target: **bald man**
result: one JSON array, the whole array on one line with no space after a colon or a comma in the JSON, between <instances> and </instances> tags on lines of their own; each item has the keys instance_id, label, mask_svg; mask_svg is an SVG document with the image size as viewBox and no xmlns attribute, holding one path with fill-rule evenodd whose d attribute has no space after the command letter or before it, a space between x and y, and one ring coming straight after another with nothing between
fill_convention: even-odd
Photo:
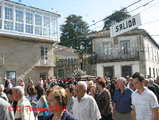
<instances>
[{"instance_id":1,"label":"bald man","mask_svg":"<svg viewBox=\"0 0 159 120\"><path fill-rule=\"evenodd\" d=\"M87 91L87 85L85 81L81 81L77 83L75 90L75 92L77 96L74 101L73 110L72 108L73 112L73 115L77 118L81 120L99 120L101 117L101 115L98 107L96 102L92 96L90 96L86 93Z\"/></svg>"}]
</instances>

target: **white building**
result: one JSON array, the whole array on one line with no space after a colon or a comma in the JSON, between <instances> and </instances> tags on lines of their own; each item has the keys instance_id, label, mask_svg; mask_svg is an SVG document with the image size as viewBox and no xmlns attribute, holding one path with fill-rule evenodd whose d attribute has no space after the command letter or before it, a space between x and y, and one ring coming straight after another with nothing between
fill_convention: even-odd
<instances>
[{"instance_id":1,"label":"white building","mask_svg":"<svg viewBox=\"0 0 159 120\"><path fill-rule=\"evenodd\" d=\"M113 38L110 38L110 31L103 31L95 33L90 35L91 38L92 36L93 51L96 55L96 60L97 76L103 77L106 76L113 77L124 76L124 77L128 75L130 76L134 73L136 72L140 72L144 74L145 76L149 75L152 77L156 77L159 73L159 46L153 39L146 31L141 29L137 29L118 36Z\"/></svg>"}]
</instances>

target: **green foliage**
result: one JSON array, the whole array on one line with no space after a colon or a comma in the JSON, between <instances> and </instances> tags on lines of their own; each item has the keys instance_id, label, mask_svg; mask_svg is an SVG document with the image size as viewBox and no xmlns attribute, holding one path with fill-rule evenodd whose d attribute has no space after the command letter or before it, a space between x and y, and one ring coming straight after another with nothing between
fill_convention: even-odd
<instances>
[{"instance_id":1,"label":"green foliage","mask_svg":"<svg viewBox=\"0 0 159 120\"><path fill-rule=\"evenodd\" d=\"M116 23L121 21L131 16L126 12L119 11L115 11L114 13L104 19L104 25L103 29L108 30L110 26L111 26Z\"/></svg>"},{"instance_id":2,"label":"green foliage","mask_svg":"<svg viewBox=\"0 0 159 120\"><path fill-rule=\"evenodd\" d=\"M61 32L61 42L58 44L68 47L72 47L73 49L77 49L79 50L81 45L83 45L83 48L87 51L91 51L91 45L92 47L90 40L91 42L91 39L87 37L88 31L89 33L88 25L87 23L83 21L81 16L71 15L66 18L65 25L64 23L61 27L62 34Z\"/></svg>"},{"instance_id":3,"label":"green foliage","mask_svg":"<svg viewBox=\"0 0 159 120\"><path fill-rule=\"evenodd\" d=\"M93 61L92 56L84 56L83 60L84 64L93 64Z\"/></svg>"},{"instance_id":4,"label":"green foliage","mask_svg":"<svg viewBox=\"0 0 159 120\"><path fill-rule=\"evenodd\" d=\"M61 59L65 59L64 58L59 56L55 56L55 60L58 61Z\"/></svg>"}]
</instances>

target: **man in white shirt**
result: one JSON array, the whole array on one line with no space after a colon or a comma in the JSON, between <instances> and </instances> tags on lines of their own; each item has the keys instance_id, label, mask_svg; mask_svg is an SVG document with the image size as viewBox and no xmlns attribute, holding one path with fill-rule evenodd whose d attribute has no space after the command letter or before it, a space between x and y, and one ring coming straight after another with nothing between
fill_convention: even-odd
<instances>
[{"instance_id":1,"label":"man in white shirt","mask_svg":"<svg viewBox=\"0 0 159 120\"><path fill-rule=\"evenodd\" d=\"M16 109L15 120L34 120L34 115L32 109L30 109L31 107L31 105L29 101L25 98L24 93L24 89L20 86L15 86L17 87L13 87L12 90L13 99L17 101L18 103Z\"/></svg>"},{"instance_id":2,"label":"man in white shirt","mask_svg":"<svg viewBox=\"0 0 159 120\"><path fill-rule=\"evenodd\" d=\"M87 91L87 86L86 82L82 81L78 82L77 86L76 84L75 92L77 96L74 101L73 110L72 108L73 112L73 115L80 120L99 120L101 117L101 115L98 107L96 102L92 96L90 96L86 93Z\"/></svg>"},{"instance_id":3,"label":"man in white shirt","mask_svg":"<svg viewBox=\"0 0 159 120\"><path fill-rule=\"evenodd\" d=\"M137 90L136 91L132 93L132 97L133 111L133 120L159 120L158 115L158 110L159 106L157 100L157 98L153 92L148 89L149 88L144 87L144 79L145 79L143 75L137 72L132 76L134 85Z\"/></svg>"}]
</instances>

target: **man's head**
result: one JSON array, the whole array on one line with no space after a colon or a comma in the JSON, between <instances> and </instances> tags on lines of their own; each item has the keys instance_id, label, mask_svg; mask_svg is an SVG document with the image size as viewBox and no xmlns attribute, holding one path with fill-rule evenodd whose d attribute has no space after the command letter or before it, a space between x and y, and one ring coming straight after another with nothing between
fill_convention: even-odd
<instances>
[{"instance_id":1,"label":"man's head","mask_svg":"<svg viewBox=\"0 0 159 120\"><path fill-rule=\"evenodd\" d=\"M157 76L156 81L157 84L159 84L159 76Z\"/></svg>"},{"instance_id":2,"label":"man's head","mask_svg":"<svg viewBox=\"0 0 159 120\"><path fill-rule=\"evenodd\" d=\"M6 92L6 94L10 101L11 100L13 103L14 101L12 94L12 89L8 89Z\"/></svg>"},{"instance_id":3,"label":"man's head","mask_svg":"<svg viewBox=\"0 0 159 120\"><path fill-rule=\"evenodd\" d=\"M24 95L24 91L23 87L19 86L15 86L17 87L13 87L12 90L13 99L17 101L19 101Z\"/></svg>"},{"instance_id":4,"label":"man's head","mask_svg":"<svg viewBox=\"0 0 159 120\"><path fill-rule=\"evenodd\" d=\"M133 74L132 79L133 77L133 82L136 89L140 89L144 87L144 79L145 79L143 74L141 74L138 72L137 72Z\"/></svg>"},{"instance_id":5,"label":"man's head","mask_svg":"<svg viewBox=\"0 0 159 120\"><path fill-rule=\"evenodd\" d=\"M79 82L78 82L75 89L75 93L77 96L79 100L84 96L87 90L87 86L86 82L82 81L81 81Z\"/></svg>"},{"instance_id":6,"label":"man's head","mask_svg":"<svg viewBox=\"0 0 159 120\"><path fill-rule=\"evenodd\" d=\"M119 77L117 80L117 82L118 88L123 89L124 88L126 83L126 79L123 77Z\"/></svg>"},{"instance_id":7,"label":"man's head","mask_svg":"<svg viewBox=\"0 0 159 120\"><path fill-rule=\"evenodd\" d=\"M0 93L4 91L4 87L1 83L0 86Z\"/></svg>"},{"instance_id":8,"label":"man's head","mask_svg":"<svg viewBox=\"0 0 159 120\"><path fill-rule=\"evenodd\" d=\"M151 86L154 82L154 79L153 78L149 78L149 83Z\"/></svg>"},{"instance_id":9,"label":"man's head","mask_svg":"<svg viewBox=\"0 0 159 120\"><path fill-rule=\"evenodd\" d=\"M147 86L148 86L149 82L149 79L145 79L144 81L144 85Z\"/></svg>"}]
</instances>

